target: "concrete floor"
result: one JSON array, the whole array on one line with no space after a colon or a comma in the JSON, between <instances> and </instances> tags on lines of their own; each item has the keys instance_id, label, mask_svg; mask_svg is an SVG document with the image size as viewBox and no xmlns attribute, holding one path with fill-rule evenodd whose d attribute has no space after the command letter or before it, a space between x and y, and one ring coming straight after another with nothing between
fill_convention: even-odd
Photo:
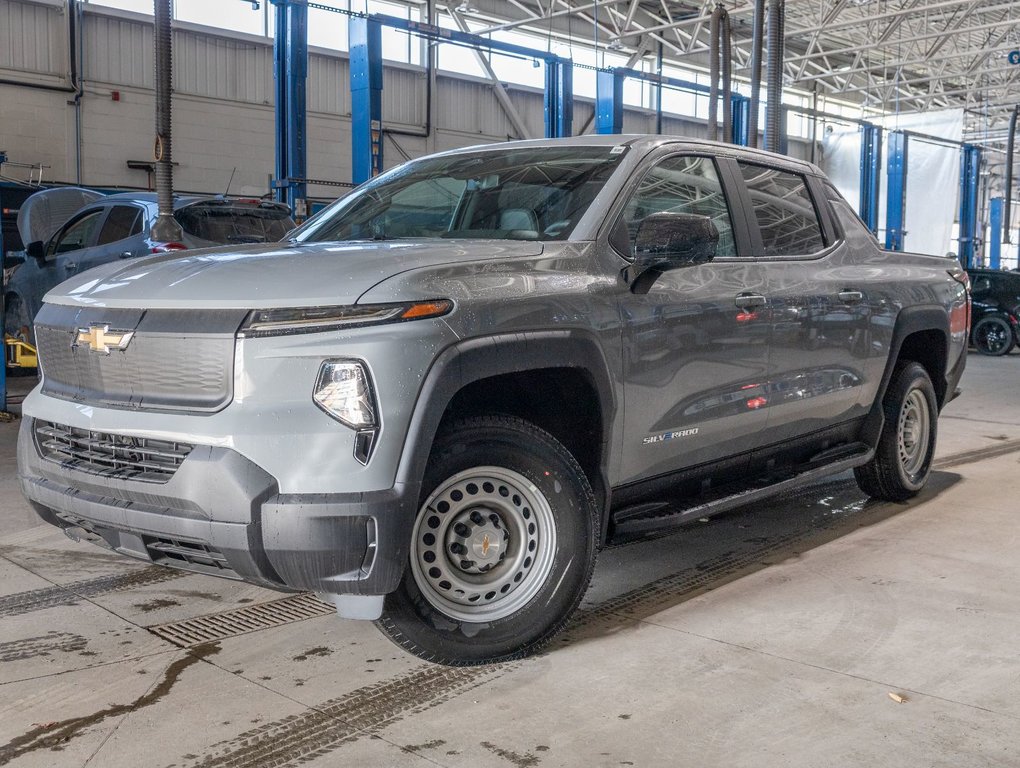
<instances>
[{"instance_id":1,"label":"concrete floor","mask_svg":"<svg viewBox=\"0 0 1020 768\"><path fill-rule=\"evenodd\" d=\"M1018 519L1020 441L1019 354L999 359L971 356L961 396L942 416L938 467L925 494L907 505L868 503L846 475L754 508L727 514L666 537L609 549L601 556L592 588L568 632L540 657L498 666L460 670L432 667L398 651L371 626L319 615L183 651L149 627L244 608L281 597L254 587L149 567L70 540L37 522L15 486L15 425L0 424L0 763L21 766L495 766L717 766L736 767L1020 766L1020 523Z\"/></svg>"}]
</instances>

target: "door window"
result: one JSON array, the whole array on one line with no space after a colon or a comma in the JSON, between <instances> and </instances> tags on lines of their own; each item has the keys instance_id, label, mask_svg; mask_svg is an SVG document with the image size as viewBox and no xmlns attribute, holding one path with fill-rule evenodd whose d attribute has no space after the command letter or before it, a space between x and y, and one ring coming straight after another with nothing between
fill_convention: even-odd
<instances>
[{"instance_id":1,"label":"door window","mask_svg":"<svg viewBox=\"0 0 1020 768\"><path fill-rule=\"evenodd\" d=\"M117 205L111 209L104 223L99 235L98 244L103 245L119 241L141 233L141 209L133 206L123 205Z\"/></svg>"},{"instance_id":2,"label":"door window","mask_svg":"<svg viewBox=\"0 0 1020 768\"><path fill-rule=\"evenodd\" d=\"M738 162L739 167L746 182L753 209L761 234L765 256L798 256L814 254L824 249L825 243L817 213L802 175L750 163Z\"/></svg>"},{"instance_id":3,"label":"door window","mask_svg":"<svg viewBox=\"0 0 1020 768\"><path fill-rule=\"evenodd\" d=\"M103 210L96 210L88 213L66 225L64 229L51 243L47 256L57 255L87 247L92 243L94 232L100 220Z\"/></svg>"},{"instance_id":4,"label":"door window","mask_svg":"<svg viewBox=\"0 0 1020 768\"><path fill-rule=\"evenodd\" d=\"M714 161L707 157L673 156L661 161L645 175L623 211L622 220L626 227L626 240L622 237L623 229L618 226L614 231L613 245L630 257L634 252L634 245L639 227L644 218L654 213L667 212L693 214L711 218L720 236L715 257L732 257L737 256L730 213Z\"/></svg>"}]
</instances>

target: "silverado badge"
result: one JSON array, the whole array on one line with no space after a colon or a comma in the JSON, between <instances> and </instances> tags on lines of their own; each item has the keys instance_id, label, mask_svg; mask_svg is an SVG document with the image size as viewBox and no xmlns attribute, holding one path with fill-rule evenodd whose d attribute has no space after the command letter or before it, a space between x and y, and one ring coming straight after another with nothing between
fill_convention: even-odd
<instances>
[{"instance_id":1,"label":"silverado badge","mask_svg":"<svg viewBox=\"0 0 1020 768\"><path fill-rule=\"evenodd\" d=\"M93 324L86 328L79 329L71 347L87 346L92 351L109 355L112 349L125 350L133 337L133 331L110 331L109 325L97 325Z\"/></svg>"}]
</instances>

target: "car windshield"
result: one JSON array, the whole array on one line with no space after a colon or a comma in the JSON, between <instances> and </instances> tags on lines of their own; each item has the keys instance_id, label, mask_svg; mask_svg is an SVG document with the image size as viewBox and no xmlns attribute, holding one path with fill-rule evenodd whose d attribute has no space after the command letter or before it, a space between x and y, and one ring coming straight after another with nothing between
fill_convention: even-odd
<instances>
[{"instance_id":1,"label":"car windshield","mask_svg":"<svg viewBox=\"0 0 1020 768\"><path fill-rule=\"evenodd\" d=\"M188 205L175 211L174 216L186 234L199 239L221 244L273 242L281 240L294 225L285 207L215 201L209 201Z\"/></svg>"},{"instance_id":2,"label":"car windshield","mask_svg":"<svg viewBox=\"0 0 1020 768\"><path fill-rule=\"evenodd\" d=\"M623 156L621 149L610 146L562 146L455 154L410 162L369 182L321 212L293 234L296 241L389 240L399 238L436 238L565 240Z\"/></svg>"}]
</instances>

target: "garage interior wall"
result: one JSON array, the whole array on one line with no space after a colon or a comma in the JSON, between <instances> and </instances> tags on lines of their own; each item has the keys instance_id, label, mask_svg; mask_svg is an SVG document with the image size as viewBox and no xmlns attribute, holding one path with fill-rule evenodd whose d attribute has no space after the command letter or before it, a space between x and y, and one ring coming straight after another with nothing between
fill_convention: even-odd
<instances>
[{"instance_id":1,"label":"garage interior wall","mask_svg":"<svg viewBox=\"0 0 1020 768\"><path fill-rule=\"evenodd\" d=\"M232 194L264 194L274 166L273 69L272 41L262 37L175 22L174 156L176 189L193 192L223 192L235 167ZM96 6L85 6L82 36L84 94L81 103L82 185L147 188L147 173L127 167L128 160L148 162L152 156L153 116L152 19L143 15ZM73 92L41 90L37 86L68 87L67 19L61 0L0 0L0 81L15 81L32 87L0 83L0 145L13 163L42 164L46 182L75 182L76 137ZM439 73L432 136L392 135L383 146L386 167L435 151L518 138L486 79ZM351 181L349 76L347 54L312 47L309 57L308 98L308 175L318 180ZM383 98L384 128L419 131L427 118L424 69L390 62L385 68ZM509 85L506 91L534 137L543 136L543 103L541 90ZM697 137L706 134L703 121L664 115L663 133ZM655 133L655 112L631 108L625 111L624 130L629 133ZM575 100L575 133L588 122L594 107L590 100ZM810 142L790 139L789 154L810 159ZM335 198L336 187L311 186L310 197ZM5 175L26 178L29 171L5 165Z\"/></svg>"}]
</instances>

